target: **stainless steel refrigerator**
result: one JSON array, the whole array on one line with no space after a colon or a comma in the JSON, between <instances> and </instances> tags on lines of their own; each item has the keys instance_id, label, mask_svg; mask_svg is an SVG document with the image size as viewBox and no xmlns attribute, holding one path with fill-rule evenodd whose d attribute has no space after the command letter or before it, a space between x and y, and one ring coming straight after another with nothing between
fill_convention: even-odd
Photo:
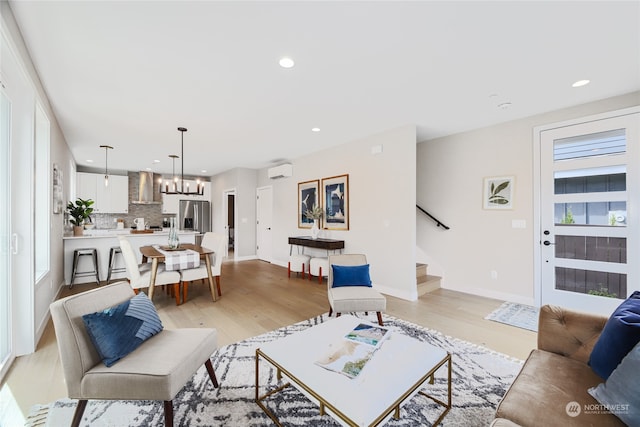
<instances>
[{"instance_id":1,"label":"stainless steel refrigerator","mask_svg":"<svg viewBox=\"0 0 640 427\"><path fill-rule=\"evenodd\" d=\"M183 230L192 230L198 232L196 236L196 244L200 244L204 233L211 231L211 216L210 205L209 201L180 200L179 205L179 227Z\"/></svg>"}]
</instances>

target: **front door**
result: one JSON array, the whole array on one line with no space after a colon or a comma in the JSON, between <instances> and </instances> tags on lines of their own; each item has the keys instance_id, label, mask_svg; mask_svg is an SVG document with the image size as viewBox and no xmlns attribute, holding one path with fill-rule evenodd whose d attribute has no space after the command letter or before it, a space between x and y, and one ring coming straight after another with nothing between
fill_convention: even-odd
<instances>
[{"instance_id":1,"label":"front door","mask_svg":"<svg viewBox=\"0 0 640 427\"><path fill-rule=\"evenodd\" d=\"M554 304L573 309L609 315L632 291L640 289L639 260L640 251L639 226L640 219L638 202L640 189L640 113L635 109L598 117L587 121L543 129L539 132L540 168L540 245L539 262L541 270L540 298L541 304Z\"/></svg>"},{"instance_id":2,"label":"front door","mask_svg":"<svg viewBox=\"0 0 640 427\"><path fill-rule=\"evenodd\" d=\"M594 118L587 121L548 128L540 131L540 252L539 257L541 268L540 303L553 304L573 309L608 315L629 295L640 287L639 263L640 183L640 111L633 109Z\"/></svg>"}]
</instances>

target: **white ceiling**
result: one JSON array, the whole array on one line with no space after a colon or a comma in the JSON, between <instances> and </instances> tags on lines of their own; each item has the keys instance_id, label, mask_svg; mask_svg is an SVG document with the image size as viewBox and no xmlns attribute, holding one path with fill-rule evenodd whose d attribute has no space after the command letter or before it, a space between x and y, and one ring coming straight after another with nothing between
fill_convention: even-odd
<instances>
[{"instance_id":1,"label":"white ceiling","mask_svg":"<svg viewBox=\"0 0 640 427\"><path fill-rule=\"evenodd\" d=\"M78 164L104 168L104 151L98 147L104 144L116 147L109 154L109 169L171 171L170 154L180 154L179 126L185 126L185 174L211 175L235 167L260 168L405 124L416 124L418 142L625 93L640 90L640 1L466 2L358 2L70 1L22 1L9 2L65 137ZM293 69L282 69L277 61L287 55L297 63ZM572 82L590 78L590 85L572 89ZM513 104L507 110L496 107L505 101Z\"/></svg>"}]
</instances>

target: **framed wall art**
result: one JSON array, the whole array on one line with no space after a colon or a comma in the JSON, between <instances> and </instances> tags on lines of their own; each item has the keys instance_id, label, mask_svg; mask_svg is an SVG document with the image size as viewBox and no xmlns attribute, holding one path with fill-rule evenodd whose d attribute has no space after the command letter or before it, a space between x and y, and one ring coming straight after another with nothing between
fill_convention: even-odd
<instances>
[{"instance_id":1,"label":"framed wall art","mask_svg":"<svg viewBox=\"0 0 640 427\"><path fill-rule=\"evenodd\" d=\"M322 179L322 189L324 213L324 229L333 230L349 230L349 189L348 180L349 174L337 176Z\"/></svg>"},{"instance_id":2,"label":"framed wall art","mask_svg":"<svg viewBox=\"0 0 640 427\"><path fill-rule=\"evenodd\" d=\"M58 214L62 213L63 209L63 179L62 172L55 162L53 165L52 188L53 202L53 213Z\"/></svg>"},{"instance_id":3,"label":"framed wall art","mask_svg":"<svg viewBox=\"0 0 640 427\"><path fill-rule=\"evenodd\" d=\"M314 222L314 219L306 215L306 211L312 211L315 207L319 207L320 205L319 180L312 180L298 183L298 228L311 228Z\"/></svg>"},{"instance_id":4,"label":"framed wall art","mask_svg":"<svg viewBox=\"0 0 640 427\"><path fill-rule=\"evenodd\" d=\"M483 194L483 209L513 209L514 188L515 182L515 176L502 176L500 177L488 177L484 179Z\"/></svg>"}]
</instances>

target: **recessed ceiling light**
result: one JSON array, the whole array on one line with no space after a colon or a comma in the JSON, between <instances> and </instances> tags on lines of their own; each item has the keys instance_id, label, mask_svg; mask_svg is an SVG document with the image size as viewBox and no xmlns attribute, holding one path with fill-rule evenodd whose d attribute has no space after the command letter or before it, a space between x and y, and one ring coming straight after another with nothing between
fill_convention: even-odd
<instances>
[{"instance_id":1,"label":"recessed ceiling light","mask_svg":"<svg viewBox=\"0 0 640 427\"><path fill-rule=\"evenodd\" d=\"M292 68L295 64L293 60L291 58L287 57L284 57L279 60L279 65L284 68Z\"/></svg>"},{"instance_id":2,"label":"recessed ceiling light","mask_svg":"<svg viewBox=\"0 0 640 427\"><path fill-rule=\"evenodd\" d=\"M315 127L311 129L313 133L314 132L320 132L320 128L316 127Z\"/></svg>"},{"instance_id":3,"label":"recessed ceiling light","mask_svg":"<svg viewBox=\"0 0 640 427\"><path fill-rule=\"evenodd\" d=\"M155 160L154 158L153 163L160 163L160 160L156 159Z\"/></svg>"},{"instance_id":4,"label":"recessed ceiling light","mask_svg":"<svg viewBox=\"0 0 640 427\"><path fill-rule=\"evenodd\" d=\"M205 169L201 170L201 173L206 173L207 171L208 170L203 170Z\"/></svg>"},{"instance_id":5,"label":"recessed ceiling light","mask_svg":"<svg viewBox=\"0 0 640 427\"><path fill-rule=\"evenodd\" d=\"M572 86L573 87L581 87L586 85L590 83L590 80L586 79L582 80L580 80L573 83Z\"/></svg>"},{"instance_id":6,"label":"recessed ceiling light","mask_svg":"<svg viewBox=\"0 0 640 427\"><path fill-rule=\"evenodd\" d=\"M506 109L510 108L512 104L509 102L505 102L498 105L498 108L503 109L503 110Z\"/></svg>"},{"instance_id":7,"label":"recessed ceiling light","mask_svg":"<svg viewBox=\"0 0 640 427\"><path fill-rule=\"evenodd\" d=\"M152 168L148 167L144 169L148 170L146 171L152 171Z\"/></svg>"},{"instance_id":8,"label":"recessed ceiling light","mask_svg":"<svg viewBox=\"0 0 640 427\"><path fill-rule=\"evenodd\" d=\"M87 159L86 162L89 163L93 163L94 161L90 159Z\"/></svg>"}]
</instances>

